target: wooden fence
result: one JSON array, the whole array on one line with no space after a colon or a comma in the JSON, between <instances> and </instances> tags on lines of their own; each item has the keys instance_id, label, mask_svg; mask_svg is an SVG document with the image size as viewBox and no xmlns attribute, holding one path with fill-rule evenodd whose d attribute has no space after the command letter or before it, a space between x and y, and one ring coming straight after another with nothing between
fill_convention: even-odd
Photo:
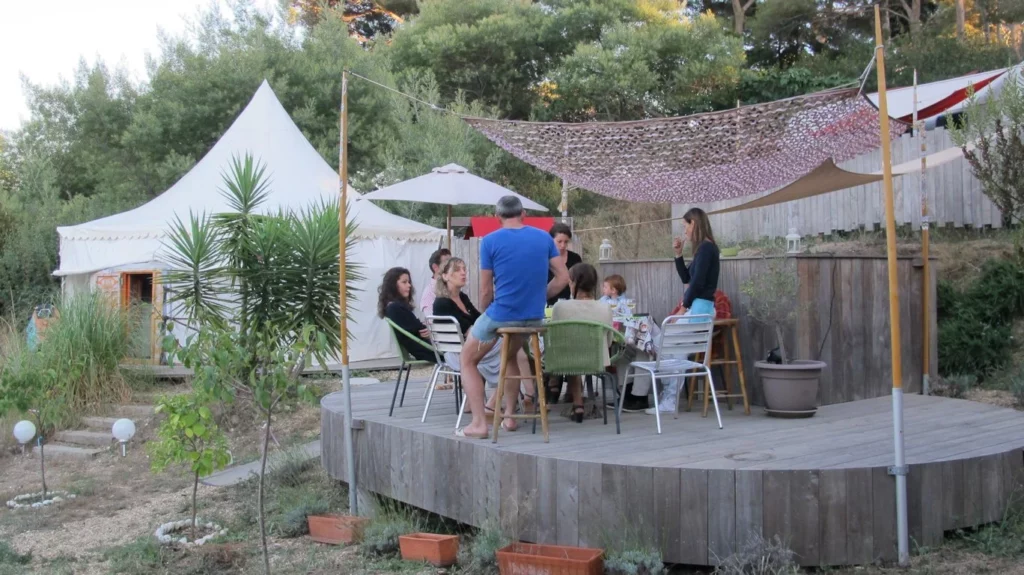
<instances>
[{"instance_id":1,"label":"wooden fence","mask_svg":"<svg viewBox=\"0 0 1024 575\"><path fill-rule=\"evenodd\" d=\"M835 231L853 231L884 226L884 207L880 182L791 202L714 216L711 221L718 242L733 242L782 237L793 227L802 235L830 234ZM932 223L939 226L970 227L998 227L1002 225L1000 212L982 191L966 160L960 158L928 170L925 176L925 191ZM917 230L921 223L921 195L919 191L920 175L915 173L893 178L897 225L909 224ZM891 145L894 165L920 157L920 143L916 136L905 134ZM877 150L839 165L854 172L870 173L881 169L881 151ZM926 132L928 155L954 146L948 133L942 128ZM752 197L704 204L698 207L711 211L751 201ZM675 204L672 210L672 218L680 218L691 205ZM673 227L675 236L681 233L679 221L675 221Z\"/></svg>"},{"instance_id":2,"label":"wooden fence","mask_svg":"<svg viewBox=\"0 0 1024 575\"><path fill-rule=\"evenodd\" d=\"M822 379L819 398L822 405L839 403L888 395L891 389L887 259L876 257L835 257L828 255L801 255L794 258L799 281L800 301L805 304L796 323L786 334L786 348L798 359L819 359L829 365ZM776 346L774 334L749 319L746 312L746 298L740 292L741 284L767 268L765 258L722 258L719 286L731 300L734 316L740 319L740 339L745 371L753 403L762 405L762 395L753 364ZM624 276L628 287L627 295L638 302L637 309L661 321L683 297L683 287L670 260L600 262L599 268L601 278L614 273ZM902 373L905 391L913 393L921 391L923 352L923 268L920 258L898 257L902 341ZM453 255L466 260L470 278L466 290L474 303L479 303L479 238L453 242ZM929 316L931 320L931 374L937 373L936 272L933 264Z\"/></svg>"},{"instance_id":3,"label":"wooden fence","mask_svg":"<svg viewBox=\"0 0 1024 575\"><path fill-rule=\"evenodd\" d=\"M828 364L820 385L820 404L825 405L889 395L891 389L889 304L887 263L885 258L863 257L840 257L811 255L794 257L799 281L799 299L805 305L793 327L785 334L787 350L797 359L819 359ZM742 284L767 268L767 261L762 258L722 258L719 286L731 300L733 315L740 319L740 342L751 399L755 404L762 404L762 394L753 364L776 346L774 333L753 322L746 313L747 303L741 292ZM915 393L921 390L923 354L923 270L920 259L902 257L898 259L903 385L906 392ZM602 262L601 277L614 273L622 275L628 285L627 295L637 300L637 308L647 312L660 321L676 306L684 292L671 259L633 262ZM935 308L935 266L932 270L930 318L931 373L937 373L937 336Z\"/></svg>"}]
</instances>

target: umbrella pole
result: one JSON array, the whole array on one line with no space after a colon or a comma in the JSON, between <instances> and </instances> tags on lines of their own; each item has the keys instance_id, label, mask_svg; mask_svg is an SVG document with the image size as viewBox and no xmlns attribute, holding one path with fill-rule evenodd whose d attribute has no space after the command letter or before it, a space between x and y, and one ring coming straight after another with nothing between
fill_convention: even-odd
<instances>
[{"instance_id":1,"label":"umbrella pole","mask_svg":"<svg viewBox=\"0 0 1024 575\"><path fill-rule=\"evenodd\" d=\"M452 248L452 206L449 204L447 207L447 238L448 242L447 246L450 252Z\"/></svg>"},{"instance_id":2,"label":"umbrella pole","mask_svg":"<svg viewBox=\"0 0 1024 575\"><path fill-rule=\"evenodd\" d=\"M347 264L346 260L347 232L347 191L348 153L347 149L348 129L347 115L348 75L347 69L342 76L340 123L340 134L339 169L341 185L341 195L339 207L339 263L340 339L342 382L345 397L344 408L344 443L349 493L349 510L352 515L358 515L357 490L354 455L352 406L348 348L347 311Z\"/></svg>"},{"instance_id":3,"label":"umbrella pole","mask_svg":"<svg viewBox=\"0 0 1024 575\"><path fill-rule=\"evenodd\" d=\"M883 173L883 185L885 200L887 253L889 289L890 328L892 383L892 398L895 465L888 472L896 478L896 498L898 561L900 566L909 566L909 545L907 515L907 467L905 461L903 425L903 397L901 363L899 297L897 275L895 225L890 142L889 119L887 107L883 41L880 11L877 3L874 7L876 47L876 69L878 81L880 133Z\"/></svg>"},{"instance_id":4,"label":"umbrella pole","mask_svg":"<svg viewBox=\"0 0 1024 575\"><path fill-rule=\"evenodd\" d=\"M931 321L930 312L931 280L929 255L930 241L930 224L925 183L927 164L926 154L927 147L924 126L924 122L918 123L917 70L914 69L914 95L913 124L920 142L920 153L921 163L919 181L919 192L921 199L921 229L922 233L923 285L922 297L923 321L922 394L930 395L930 335Z\"/></svg>"}]
</instances>

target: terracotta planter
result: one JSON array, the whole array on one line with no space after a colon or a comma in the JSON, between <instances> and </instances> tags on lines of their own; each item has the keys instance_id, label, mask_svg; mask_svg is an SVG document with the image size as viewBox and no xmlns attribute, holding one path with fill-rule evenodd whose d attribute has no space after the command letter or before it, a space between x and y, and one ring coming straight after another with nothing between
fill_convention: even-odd
<instances>
[{"instance_id":1,"label":"terracotta planter","mask_svg":"<svg viewBox=\"0 0 1024 575\"><path fill-rule=\"evenodd\" d=\"M821 372L826 366L825 362L802 360L797 360L788 364L776 364L759 361L754 363L761 376L766 406L769 415L780 417L812 417L818 406L817 398Z\"/></svg>"},{"instance_id":2,"label":"terracotta planter","mask_svg":"<svg viewBox=\"0 0 1024 575\"><path fill-rule=\"evenodd\" d=\"M438 567L447 567L455 564L459 546L458 536L423 533L414 533L400 536L399 540L402 559L409 561L424 561Z\"/></svg>"},{"instance_id":3,"label":"terracotta planter","mask_svg":"<svg viewBox=\"0 0 1024 575\"><path fill-rule=\"evenodd\" d=\"M597 549L521 543L514 543L496 552L501 575L603 575L604 570L603 557L603 550Z\"/></svg>"},{"instance_id":4,"label":"terracotta planter","mask_svg":"<svg viewBox=\"0 0 1024 575\"><path fill-rule=\"evenodd\" d=\"M327 515L323 516L307 516L311 539L315 541L328 544L349 544L361 541L363 529L369 520L369 518L343 515Z\"/></svg>"}]
</instances>

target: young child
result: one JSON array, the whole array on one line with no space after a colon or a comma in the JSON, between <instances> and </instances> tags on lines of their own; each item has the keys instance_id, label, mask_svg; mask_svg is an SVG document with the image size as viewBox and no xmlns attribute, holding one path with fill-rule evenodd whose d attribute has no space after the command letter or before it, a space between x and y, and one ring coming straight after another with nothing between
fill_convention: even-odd
<instances>
[{"instance_id":1,"label":"young child","mask_svg":"<svg viewBox=\"0 0 1024 575\"><path fill-rule=\"evenodd\" d=\"M620 300L627 290L624 278L620 275L614 274L605 278L602 285L602 296L599 301L611 305L616 305L620 303Z\"/></svg>"}]
</instances>

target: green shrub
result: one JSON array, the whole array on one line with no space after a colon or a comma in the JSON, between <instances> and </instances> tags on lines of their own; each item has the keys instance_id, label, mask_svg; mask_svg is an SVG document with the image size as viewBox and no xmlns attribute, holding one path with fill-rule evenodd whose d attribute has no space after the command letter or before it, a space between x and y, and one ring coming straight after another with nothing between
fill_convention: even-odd
<instances>
[{"instance_id":1,"label":"green shrub","mask_svg":"<svg viewBox=\"0 0 1024 575\"><path fill-rule=\"evenodd\" d=\"M1009 388L1015 399L1016 406L1020 408L1024 408L1024 376L1020 375L1012 377L1009 384Z\"/></svg>"},{"instance_id":2,"label":"green shrub","mask_svg":"<svg viewBox=\"0 0 1024 575\"><path fill-rule=\"evenodd\" d=\"M306 479L307 472L320 465L319 460L314 457L310 457L301 447L285 451L269 463L268 478L276 486L293 487L301 486Z\"/></svg>"},{"instance_id":3,"label":"green shrub","mask_svg":"<svg viewBox=\"0 0 1024 575\"><path fill-rule=\"evenodd\" d=\"M666 573L662 555L659 550L653 548L644 550L637 549L619 552L610 552L605 562L605 575L660 575Z\"/></svg>"},{"instance_id":4,"label":"green shrub","mask_svg":"<svg viewBox=\"0 0 1024 575\"><path fill-rule=\"evenodd\" d=\"M954 375L937 378L932 386L932 394L939 396L960 399L964 398L969 390L975 387L978 381L976 376L972 375Z\"/></svg>"},{"instance_id":5,"label":"green shrub","mask_svg":"<svg viewBox=\"0 0 1024 575\"><path fill-rule=\"evenodd\" d=\"M0 541L0 565L25 565L31 562L31 554L20 554L16 552L10 544L5 541Z\"/></svg>"},{"instance_id":6,"label":"green shrub","mask_svg":"<svg viewBox=\"0 0 1024 575\"><path fill-rule=\"evenodd\" d=\"M795 554L781 540L777 535L771 539L764 539L757 534L745 543L741 550L725 559L714 571L714 575L797 575L800 571L794 560Z\"/></svg>"},{"instance_id":7,"label":"green shrub","mask_svg":"<svg viewBox=\"0 0 1024 575\"><path fill-rule=\"evenodd\" d=\"M496 552L513 541L502 532L499 524L495 521L486 521L466 545L460 546L460 552L459 563L467 573L471 573L475 575L495 575L499 574Z\"/></svg>"},{"instance_id":8,"label":"green shrub","mask_svg":"<svg viewBox=\"0 0 1024 575\"><path fill-rule=\"evenodd\" d=\"M323 515L329 512L329 506L326 501L318 500L314 500L301 503L286 512L283 517L278 527L278 531L281 537L289 538L302 536L309 533L307 517L310 515Z\"/></svg>"},{"instance_id":9,"label":"green shrub","mask_svg":"<svg viewBox=\"0 0 1024 575\"><path fill-rule=\"evenodd\" d=\"M405 509L395 506L381 506L384 508L378 510L378 516L367 525L364 530L360 550L367 557L389 557L397 555L399 551L399 536L420 531L420 523L415 516Z\"/></svg>"},{"instance_id":10,"label":"green shrub","mask_svg":"<svg viewBox=\"0 0 1024 575\"><path fill-rule=\"evenodd\" d=\"M958 316L939 323L938 328L938 354L939 374L946 375L972 374L982 379L993 371L1003 366L1010 360L1012 338L1011 327L1007 324L987 324L976 316L967 315L962 312Z\"/></svg>"}]
</instances>

